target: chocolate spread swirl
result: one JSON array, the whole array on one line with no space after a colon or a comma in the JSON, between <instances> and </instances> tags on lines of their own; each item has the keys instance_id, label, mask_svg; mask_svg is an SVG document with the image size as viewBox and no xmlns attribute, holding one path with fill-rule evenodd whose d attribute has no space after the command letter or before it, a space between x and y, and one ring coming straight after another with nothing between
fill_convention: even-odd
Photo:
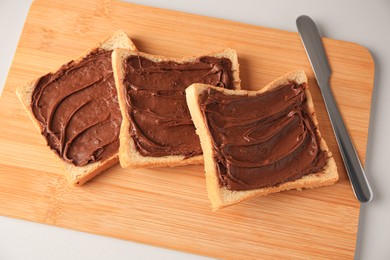
<instances>
[{"instance_id":1,"label":"chocolate spread swirl","mask_svg":"<svg viewBox=\"0 0 390 260\"><path fill-rule=\"evenodd\" d=\"M325 166L327 159L327 152L320 149L320 139L311 115L308 111L305 92L306 84L298 84L291 82L270 91L253 96L227 95L210 87L202 92L199 98L200 107L206 120L206 124L212 138L214 158L216 163L220 186L224 186L230 190L247 190L275 186L285 182L295 180L305 175L319 171Z\"/></svg>"},{"instance_id":2,"label":"chocolate spread swirl","mask_svg":"<svg viewBox=\"0 0 390 260\"><path fill-rule=\"evenodd\" d=\"M80 166L101 160L105 160L118 152L119 144L118 136L122 118L120 113L116 89L112 72L111 57L111 51L98 50L91 53L79 63L72 61L60 68L57 72L48 74L40 78L37 83L32 95L32 111L41 126L42 133L51 149L55 151L64 161Z\"/></svg>"},{"instance_id":3,"label":"chocolate spread swirl","mask_svg":"<svg viewBox=\"0 0 390 260\"><path fill-rule=\"evenodd\" d=\"M185 99L185 88L194 83L205 83L230 89L234 88L231 69L232 65L228 58L202 57L192 62L182 63L170 61L155 62L144 57L134 55L127 58L125 62L125 77L124 82L126 94L127 110L127 115L131 123L129 130L139 153L144 156L159 157L173 155L182 155L186 158L202 154L199 138L196 134Z\"/></svg>"}]
</instances>

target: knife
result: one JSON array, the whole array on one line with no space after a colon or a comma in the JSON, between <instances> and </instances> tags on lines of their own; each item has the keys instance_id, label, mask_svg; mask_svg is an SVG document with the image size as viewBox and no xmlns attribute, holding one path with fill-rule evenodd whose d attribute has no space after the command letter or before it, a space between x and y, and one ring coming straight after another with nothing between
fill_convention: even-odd
<instances>
[{"instance_id":1,"label":"knife","mask_svg":"<svg viewBox=\"0 0 390 260\"><path fill-rule=\"evenodd\" d=\"M315 23L309 16L303 15L297 18L296 23L300 36L311 64L325 104L342 157L348 175L356 198L362 203L366 203L371 201L373 197L373 194L358 156L344 123L335 101L333 94L329 85L329 81L331 74L331 69L323 46L322 41Z\"/></svg>"}]
</instances>

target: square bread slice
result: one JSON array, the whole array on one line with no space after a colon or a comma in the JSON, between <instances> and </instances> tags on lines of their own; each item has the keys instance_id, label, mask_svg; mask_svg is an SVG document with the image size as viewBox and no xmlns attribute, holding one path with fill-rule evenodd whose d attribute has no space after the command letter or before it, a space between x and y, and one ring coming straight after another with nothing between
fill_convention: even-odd
<instances>
[{"instance_id":1,"label":"square bread slice","mask_svg":"<svg viewBox=\"0 0 390 260\"><path fill-rule=\"evenodd\" d=\"M302 190L303 189L320 187L334 184L338 179L337 168L333 157L319 131L318 124L311 95L307 87L305 89L306 100L302 103L308 111L311 116L319 145L319 150L326 161L324 166L314 172L302 176L298 176L294 179L279 182L277 185L265 186L260 188L242 189L228 189L226 184L222 184L219 173L220 167L216 161L217 154L229 154L231 157L231 150L221 152L221 146L218 144L214 145L215 136L213 136L208 125L210 115L206 118L205 108L201 109L200 98L202 93L206 93L211 89L221 92L223 97L242 96L242 102L248 102L248 98L252 96L257 96L272 92L278 87L294 82L298 85L303 84L307 84L307 78L304 71L294 71L283 76L277 79L258 91L234 90L219 89L205 84L194 84L186 89L186 97L190 112L200 138L205 162L205 171L208 195L213 210L220 209L240 202L255 197L292 189ZM235 111L233 107L226 108L226 103L222 106L217 103L217 106L230 111ZM225 134L222 140L226 140L232 144L232 137ZM219 130L224 123L214 123L219 119L213 119L211 123L216 124ZM238 138L239 142L245 145L244 138L245 134ZM260 147L260 155L270 151ZM234 159L239 158L223 158L235 163ZM276 148L276 145L270 148L273 153ZM203 99L210 100L208 93ZM244 153L243 158L248 158L249 155ZM296 163L297 158L293 157L292 162ZM243 127L242 123L238 122L238 127ZM279 102L286 102L285 97ZM210 102L220 102L213 99ZM282 144L279 148L286 146L286 144ZM304 149L304 154L310 152ZM244 182L246 186L247 184L244 180L237 180ZM292 114L287 113L286 118ZM264 172L256 172L256 174L261 174ZM264 161L266 165L270 161ZM235 113L229 112L230 116ZM264 133L259 137L256 138L262 138ZM268 129L264 131L268 134ZM274 175L270 174L267 178ZM297 141L298 143L298 139L291 139ZM228 178L234 178L236 175ZM216 110L212 110L214 114ZM283 130L287 126L283 126ZM261 124L262 121L257 121Z\"/></svg>"},{"instance_id":2,"label":"square bread slice","mask_svg":"<svg viewBox=\"0 0 390 260\"><path fill-rule=\"evenodd\" d=\"M118 158L117 151L103 160L98 158L103 152L103 147L99 148L93 156L97 155L95 161L89 161L83 165L77 165L63 159L63 157L59 154L64 152L63 148L56 147L56 149L50 146L48 138L53 139L57 139L57 142L63 144L61 138L66 139L65 135L66 127L60 126L55 127L61 127L61 131L55 132L50 130L50 122L59 119L42 117L39 121L33 111L33 100L34 92L40 81L45 79L52 80L48 84L66 76L72 70L81 64L93 55L97 53L103 53L107 51L112 51L118 48L136 50L135 45L124 31L118 30L110 37L99 43L94 47L76 59L71 61L60 68L28 83L16 90L16 94L36 127L40 132L47 142L48 146L52 149L64 169L67 178L72 185L81 185L108 168L118 163ZM69 85L66 84L58 85L52 88L54 93L58 92L58 96L64 87ZM113 81L110 85L110 90L114 90L112 100L116 100L116 89ZM108 61L104 67L109 67L108 75L112 73L112 60ZM98 142L100 141L93 138L94 133L89 140L84 140L79 143ZM91 118L91 113L84 115L92 121L97 118ZM70 85L76 89L78 81ZM79 74L86 77L90 76L84 73ZM97 77L101 77L100 72L96 72ZM64 100L61 100L63 107L65 107ZM59 103L58 105L52 109L59 108ZM68 105L73 102L70 101L66 104ZM91 107L96 111L97 107ZM111 54L109 53L109 57L111 60ZM44 91L42 91L42 96L44 96ZM80 134L77 138L82 138ZM114 110L116 105L113 104ZM64 70L63 74L60 70ZM65 152L64 158L67 156ZM111 76L109 76L111 81ZM70 117L68 123L70 122Z\"/></svg>"},{"instance_id":3,"label":"square bread slice","mask_svg":"<svg viewBox=\"0 0 390 260\"><path fill-rule=\"evenodd\" d=\"M121 166L127 168L173 166L204 163L198 138L195 132L195 128L191 120L185 98L185 89L194 82L192 81L185 85L182 81L190 81L190 78L183 79L183 74L175 75L176 79L165 84L172 84L172 90L165 92L158 88L160 81L156 80L151 83L145 83L145 80L155 80L150 78L160 73L167 76L166 67L164 68L163 72L156 72L153 69L145 72L146 63L150 66L172 66L174 67L170 73L176 74L179 70L185 71L182 66L191 66L202 57L217 58L219 62L225 64L230 62L229 68L231 71L231 81L227 81L232 89L240 89L239 68L236 52L231 49L226 49L210 53L197 57L173 58L168 58L144 53L118 49L114 51L112 55L114 74L118 91L119 102L123 119L121 127L119 157ZM183 145L184 141L180 140L185 136L198 147L198 154L191 154L186 156L179 153L175 145L179 142L184 147L191 147ZM131 117L136 113L145 113L145 120L148 120L149 127L143 129L134 123ZM143 149L139 140L135 141L135 138L143 138L144 143L154 145L158 148L151 148L143 154L137 149ZM169 107L164 110L169 112L162 112L163 107L170 102L165 100L173 97L169 93L169 91L175 95L180 92L180 96L171 102L175 104L174 108ZM175 120L167 119L165 115L170 115L179 109L183 115L178 119L179 123ZM129 104L135 99L134 95L141 95L145 93L145 102L137 102L138 107L134 108L135 104ZM175 137L177 139L170 142L154 139L149 136L155 136L158 134L165 136L159 139ZM126 72L126 61L129 59L134 59L134 65L130 66ZM159 155L148 153L153 149L160 149L163 151ZM161 106L145 104L146 101L152 102L149 100L154 100ZM127 78L137 81L136 83L126 83ZM186 127L184 131L184 127L179 129L183 124L180 120L185 121ZM137 75L144 75L144 79L136 79ZM126 84L130 85L129 89L134 93L130 95ZM172 125L163 126L164 122ZM179 131L186 132L181 135ZM213 73L219 68L214 68ZM168 153L165 151L176 153L176 154ZM138 108L142 105L142 109Z\"/></svg>"}]
</instances>

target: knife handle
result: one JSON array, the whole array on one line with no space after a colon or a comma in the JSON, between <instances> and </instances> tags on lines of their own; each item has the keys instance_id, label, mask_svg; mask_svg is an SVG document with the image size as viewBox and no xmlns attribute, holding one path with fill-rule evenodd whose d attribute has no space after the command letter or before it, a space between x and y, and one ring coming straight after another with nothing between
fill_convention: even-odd
<instances>
[{"instance_id":1,"label":"knife handle","mask_svg":"<svg viewBox=\"0 0 390 260\"><path fill-rule=\"evenodd\" d=\"M347 130L340 113L337 107L333 94L329 86L329 82L326 86L322 86L321 91L328 113L333 129L346 169L348 175L354 192L358 200L362 203L366 203L372 200L373 196L371 188L369 184L362 166Z\"/></svg>"}]
</instances>

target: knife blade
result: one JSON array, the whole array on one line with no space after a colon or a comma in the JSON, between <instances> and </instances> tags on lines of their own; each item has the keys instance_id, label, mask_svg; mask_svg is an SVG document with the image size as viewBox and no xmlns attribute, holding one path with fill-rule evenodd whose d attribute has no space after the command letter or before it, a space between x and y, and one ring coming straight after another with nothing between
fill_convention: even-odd
<instances>
[{"instance_id":1,"label":"knife blade","mask_svg":"<svg viewBox=\"0 0 390 260\"><path fill-rule=\"evenodd\" d=\"M309 16L303 15L297 18L296 23L300 36L309 59L312 67L323 98L342 157L350 181L356 198L362 203L366 203L371 201L373 197L373 193L362 166L347 130L335 101L333 94L330 87L329 82L332 73L319 32L315 23Z\"/></svg>"}]
</instances>

